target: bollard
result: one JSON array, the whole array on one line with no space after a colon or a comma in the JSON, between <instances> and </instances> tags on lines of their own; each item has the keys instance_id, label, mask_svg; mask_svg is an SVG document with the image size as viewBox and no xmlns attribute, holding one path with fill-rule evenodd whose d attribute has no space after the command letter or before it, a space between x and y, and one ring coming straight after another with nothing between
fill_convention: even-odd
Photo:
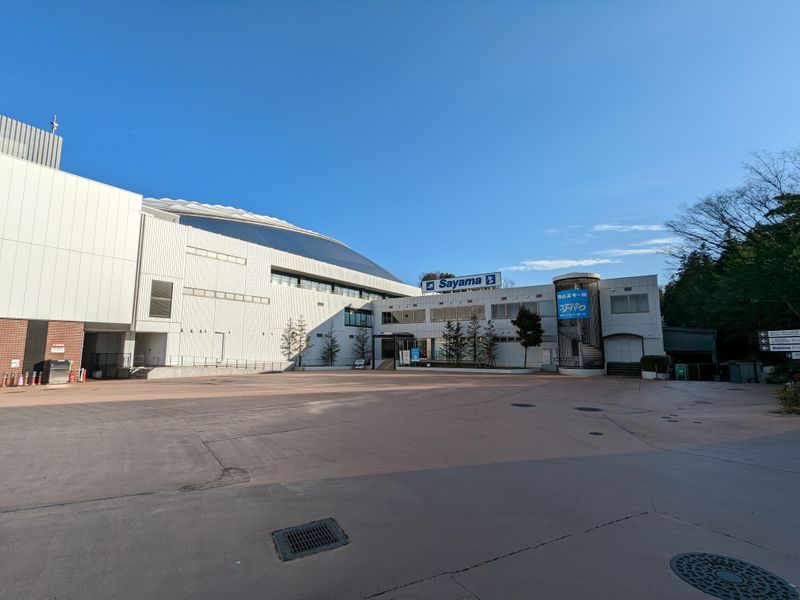
<instances>
[{"instance_id":1,"label":"bollard","mask_svg":"<svg viewBox=\"0 0 800 600\"><path fill-rule=\"evenodd\" d=\"M7 378L6 373L3 373L2 382L2 384L0 384L0 387L6 387L6 380Z\"/></svg>"},{"instance_id":2,"label":"bollard","mask_svg":"<svg viewBox=\"0 0 800 600\"><path fill-rule=\"evenodd\" d=\"M21 373L20 371L16 386L24 386L24 379L22 371Z\"/></svg>"},{"instance_id":3,"label":"bollard","mask_svg":"<svg viewBox=\"0 0 800 600\"><path fill-rule=\"evenodd\" d=\"M30 385L30 372L25 372L23 381L23 385L27 386Z\"/></svg>"}]
</instances>

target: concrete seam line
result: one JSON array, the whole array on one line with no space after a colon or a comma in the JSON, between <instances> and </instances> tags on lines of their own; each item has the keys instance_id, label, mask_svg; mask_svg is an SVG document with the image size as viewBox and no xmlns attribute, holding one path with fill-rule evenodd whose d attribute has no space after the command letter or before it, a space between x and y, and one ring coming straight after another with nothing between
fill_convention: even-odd
<instances>
[{"instance_id":1,"label":"concrete seam line","mask_svg":"<svg viewBox=\"0 0 800 600\"><path fill-rule=\"evenodd\" d=\"M689 525L712 532L713 533L727 537L734 540L739 541L758 548L764 550L785 556L794 560L800 560L800 557L787 553L779 551L757 543L711 527L690 521L676 515L666 512L657 512L656 514L672 519L681 523Z\"/></svg>"},{"instance_id":2,"label":"concrete seam line","mask_svg":"<svg viewBox=\"0 0 800 600\"><path fill-rule=\"evenodd\" d=\"M455 574L451 574L450 577L451 580L477 600L481 599L472 591L456 578Z\"/></svg>"},{"instance_id":3,"label":"concrete seam line","mask_svg":"<svg viewBox=\"0 0 800 600\"><path fill-rule=\"evenodd\" d=\"M661 449L662 452L668 452L709 459L712 460L717 460L730 463L752 467L765 469L795 475L800 475L800 472L787 469L738 460L686 451L687 450L667 449Z\"/></svg>"},{"instance_id":4,"label":"concrete seam line","mask_svg":"<svg viewBox=\"0 0 800 600\"><path fill-rule=\"evenodd\" d=\"M653 514L651 510L648 510L602 523L586 529L569 533L526 547L502 554L460 569L445 571L404 584L387 589L368 596L363 597L366 599L376 598L401 589L439 577L448 575L453 576L512 556L559 542L579 535L583 535L636 518Z\"/></svg>"}]
</instances>

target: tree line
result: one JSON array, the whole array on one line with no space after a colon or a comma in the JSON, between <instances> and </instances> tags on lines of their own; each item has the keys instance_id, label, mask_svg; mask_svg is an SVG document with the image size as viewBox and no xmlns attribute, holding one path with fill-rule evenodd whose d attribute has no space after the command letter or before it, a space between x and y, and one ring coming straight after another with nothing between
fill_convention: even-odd
<instances>
[{"instance_id":1,"label":"tree line","mask_svg":"<svg viewBox=\"0 0 800 600\"><path fill-rule=\"evenodd\" d=\"M281 351L288 361L297 360L300 367L303 355L315 345L311 341L304 318L302 314L297 320L289 319L281 335ZM341 350L341 345L335 330L333 322L331 322L328 332L323 335L324 340L320 357L323 363L329 366L333 366ZM369 361L371 354L371 335L366 328L359 328L354 337L353 347L357 358Z\"/></svg>"},{"instance_id":2,"label":"tree line","mask_svg":"<svg viewBox=\"0 0 800 600\"><path fill-rule=\"evenodd\" d=\"M662 308L665 324L671 326L709 328L717 330L718 351L721 360L754 356L758 352L757 334L759 330L800 328L800 147L776 154L758 153L745 165L746 175L743 185L710 195L684 210L679 216L667 223L668 228L682 240L682 244L671 252L677 261L675 274L664 289Z\"/></svg>"},{"instance_id":3,"label":"tree line","mask_svg":"<svg viewBox=\"0 0 800 600\"><path fill-rule=\"evenodd\" d=\"M493 320L488 320L486 326L482 326L478 316L474 314L464 327L460 321L446 321L442 335L443 341L443 354L447 363L459 366L466 364L490 368L495 368L498 356L498 341ZM543 342L543 330L540 316L521 305L516 319L511 321L516 328L516 333L524 350L524 368L527 368L527 358L528 348L538 346Z\"/></svg>"}]
</instances>

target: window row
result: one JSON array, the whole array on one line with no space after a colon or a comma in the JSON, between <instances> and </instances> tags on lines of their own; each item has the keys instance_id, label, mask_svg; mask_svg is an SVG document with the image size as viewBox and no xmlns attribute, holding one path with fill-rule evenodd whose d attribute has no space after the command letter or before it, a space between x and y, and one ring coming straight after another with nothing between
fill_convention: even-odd
<instances>
[{"instance_id":1,"label":"window row","mask_svg":"<svg viewBox=\"0 0 800 600\"><path fill-rule=\"evenodd\" d=\"M520 309L523 306L532 312L542 317L555 317L555 302L551 300L544 300L537 302L505 303L506 304L493 304L491 308L492 315L492 319L516 319Z\"/></svg>"},{"instance_id":2,"label":"window row","mask_svg":"<svg viewBox=\"0 0 800 600\"><path fill-rule=\"evenodd\" d=\"M292 274L272 271L271 276L271 283L278 285L282 285L312 290L314 291L370 300L378 300L387 298L387 295L363 289L344 286L337 283L322 281L324 280L314 279Z\"/></svg>"},{"instance_id":3,"label":"window row","mask_svg":"<svg viewBox=\"0 0 800 600\"><path fill-rule=\"evenodd\" d=\"M265 297L261 297L243 294L201 289L188 287L184 287L184 295L221 299L261 304L270 304L270 299Z\"/></svg>"},{"instance_id":4,"label":"window row","mask_svg":"<svg viewBox=\"0 0 800 600\"><path fill-rule=\"evenodd\" d=\"M364 327L373 327L373 315L372 311L364 309L355 309L347 307L344 311L345 322L345 326Z\"/></svg>"},{"instance_id":5,"label":"window row","mask_svg":"<svg viewBox=\"0 0 800 600\"><path fill-rule=\"evenodd\" d=\"M425 309L411 309L413 310L397 311L392 311L382 312L382 324L400 324L421 323L425 323Z\"/></svg>"},{"instance_id":6,"label":"window row","mask_svg":"<svg viewBox=\"0 0 800 600\"><path fill-rule=\"evenodd\" d=\"M462 321L469 321L474 314L480 320L485 320L485 305L458 306L454 306L439 308L431 308L431 322Z\"/></svg>"},{"instance_id":7,"label":"window row","mask_svg":"<svg viewBox=\"0 0 800 600\"><path fill-rule=\"evenodd\" d=\"M648 294L632 294L630 295L618 295L610 297L611 303L611 314L638 313L645 313L649 312Z\"/></svg>"},{"instance_id":8,"label":"window row","mask_svg":"<svg viewBox=\"0 0 800 600\"><path fill-rule=\"evenodd\" d=\"M242 265L248 264L245 258L214 251L204 249L190 246L187 246L186 250L187 254L191 254Z\"/></svg>"}]
</instances>

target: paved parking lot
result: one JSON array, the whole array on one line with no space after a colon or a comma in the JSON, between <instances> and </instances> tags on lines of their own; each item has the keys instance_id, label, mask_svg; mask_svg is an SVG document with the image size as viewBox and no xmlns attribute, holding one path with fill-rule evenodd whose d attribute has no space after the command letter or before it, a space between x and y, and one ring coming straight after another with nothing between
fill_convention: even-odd
<instances>
[{"instance_id":1,"label":"paved parking lot","mask_svg":"<svg viewBox=\"0 0 800 600\"><path fill-rule=\"evenodd\" d=\"M432 598L436 599L593 598L709 598L677 578L668 567L671 557L682 552L713 552L756 563L797 584L800 579L800 419L776 415L770 389L765 386L562 377L358 372L328 372L185 380L94 382L62 388L0 389L0 599L172 598ZM347 546L286 563L277 558L270 532L325 517L334 517L350 538Z\"/></svg>"}]
</instances>

